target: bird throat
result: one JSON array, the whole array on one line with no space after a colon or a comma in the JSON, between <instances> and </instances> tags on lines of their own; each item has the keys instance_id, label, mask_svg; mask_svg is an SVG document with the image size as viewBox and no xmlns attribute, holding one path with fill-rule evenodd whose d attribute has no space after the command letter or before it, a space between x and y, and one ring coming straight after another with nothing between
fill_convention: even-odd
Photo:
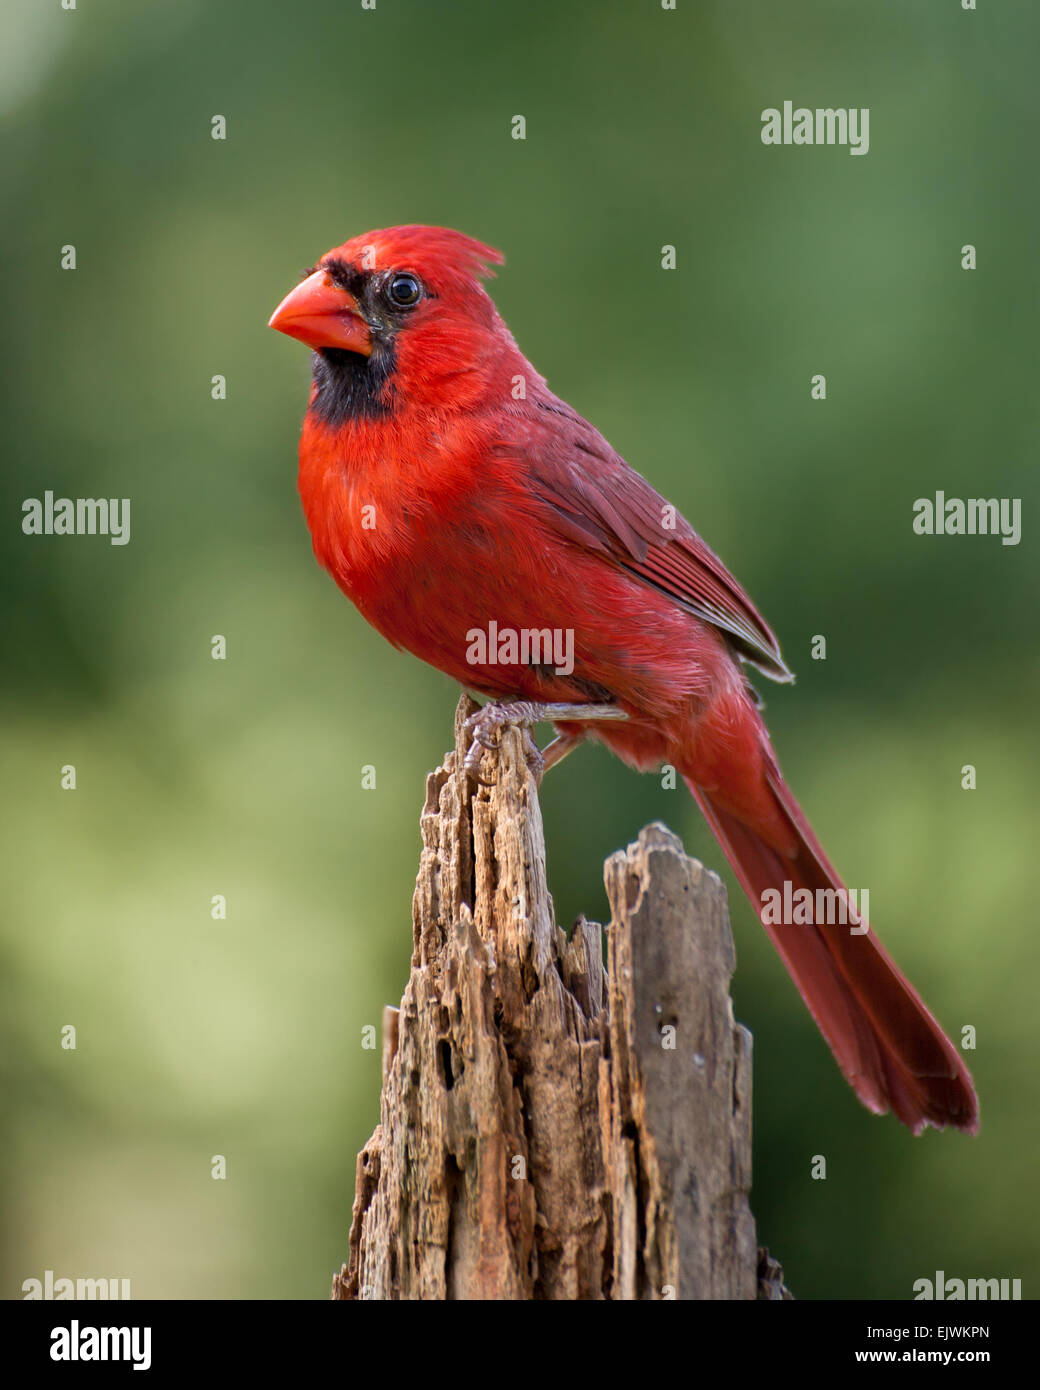
<instances>
[{"instance_id":1,"label":"bird throat","mask_svg":"<svg viewBox=\"0 0 1040 1390\"><path fill-rule=\"evenodd\" d=\"M325 424L334 428L352 420L382 418L392 414L392 403L388 402L386 387L394 372L395 356L392 342L377 342L369 357L341 348L323 348L315 353L313 359L313 376L316 392L310 409Z\"/></svg>"}]
</instances>

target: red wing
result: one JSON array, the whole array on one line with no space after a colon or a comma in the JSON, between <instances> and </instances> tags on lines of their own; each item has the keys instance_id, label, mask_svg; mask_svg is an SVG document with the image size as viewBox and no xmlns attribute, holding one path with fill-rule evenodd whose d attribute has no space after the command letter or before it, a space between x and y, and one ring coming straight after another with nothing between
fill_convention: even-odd
<instances>
[{"instance_id":1,"label":"red wing","mask_svg":"<svg viewBox=\"0 0 1040 1390\"><path fill-rule=\"evenodd\" d=\"M784 662L776 638L744 590L684 518L609 446L593 427L563 402L550 396L530 402L539 415L526 421L523 457L534 493L545 503L553 526L572 541L610 556L621 567L729 635L741 656L776 681L789 682L795 679Z\"/></svg>"}]
</instances>

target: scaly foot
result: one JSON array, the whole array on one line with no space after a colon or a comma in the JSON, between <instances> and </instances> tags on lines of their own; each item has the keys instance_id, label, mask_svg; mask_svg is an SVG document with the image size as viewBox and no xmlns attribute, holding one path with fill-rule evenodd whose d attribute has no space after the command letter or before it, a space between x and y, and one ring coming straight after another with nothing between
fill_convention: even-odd
<instances>
[{"instance_id":1,"label":"scaly foot","mask_svg":"<svg viewBox=\"0 0 1040 1390\"><path fill-rule=\"evenodd\" d=\"M479 765L484 749L493 750L498 746L502 728L515 725L523 730L525 758L533 775L538 783L545 770L559 761L581 741L580 735L559 735L547 746L545 758L530 733L530 729L539 722L621 720L628 718L625 712L613 705L519 702L491 702L469 717L464 727L473 737L464 762L466 772L480 782Z\"/></svg>"}]
</instances>

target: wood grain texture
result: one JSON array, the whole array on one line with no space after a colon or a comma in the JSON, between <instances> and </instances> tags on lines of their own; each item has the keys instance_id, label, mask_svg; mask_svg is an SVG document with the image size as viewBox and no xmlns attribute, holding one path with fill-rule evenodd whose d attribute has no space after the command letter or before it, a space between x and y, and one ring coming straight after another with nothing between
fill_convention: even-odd
<instances>
[{"instance_id":1,"label":"wood grain texture","mask_svg":"<svg viewBox=\"0 0 1040 1390\"><path fill-rule=\"evenodd\" d=\"M609 858L604 872L612 911L605 972L599 925L580 920L568 942L556 923L545 874L545 849L536 786L525 763L521 734L507 729L497 753L484 755L480 787L459 771L468 745L461 724L475 706L464 696L456 713L456 748L427 780L420 865L413 902L413 966L400 1009L384 1013L384 1074L380 1124L359 1157L348 1261L332 1283L334 1299L754 1299L758 1294L758 1254L749 1206L751 1039L733 1020L728 988L735 961L723 887L661 824L645 828L635 843Z\"/></svg>"}]
</instances>

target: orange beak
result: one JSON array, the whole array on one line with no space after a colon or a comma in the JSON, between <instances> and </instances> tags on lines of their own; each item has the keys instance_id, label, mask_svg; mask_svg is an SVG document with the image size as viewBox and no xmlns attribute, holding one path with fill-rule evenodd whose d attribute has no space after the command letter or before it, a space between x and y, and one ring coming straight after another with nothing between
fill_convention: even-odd
<instances>
[{"instance_id":1,"label":"orange beak","mask_svg":"<svg viewBox=\"0 0 1040 1390\"><path fill-rule=\"evenodd\" d=\"M319 268L290 292L279 305L269 321L269 326L314 348L334 347L369 356L372 349L370 333L353 296L334 282L325 270Z\"/></svg>"}]
</instances>

